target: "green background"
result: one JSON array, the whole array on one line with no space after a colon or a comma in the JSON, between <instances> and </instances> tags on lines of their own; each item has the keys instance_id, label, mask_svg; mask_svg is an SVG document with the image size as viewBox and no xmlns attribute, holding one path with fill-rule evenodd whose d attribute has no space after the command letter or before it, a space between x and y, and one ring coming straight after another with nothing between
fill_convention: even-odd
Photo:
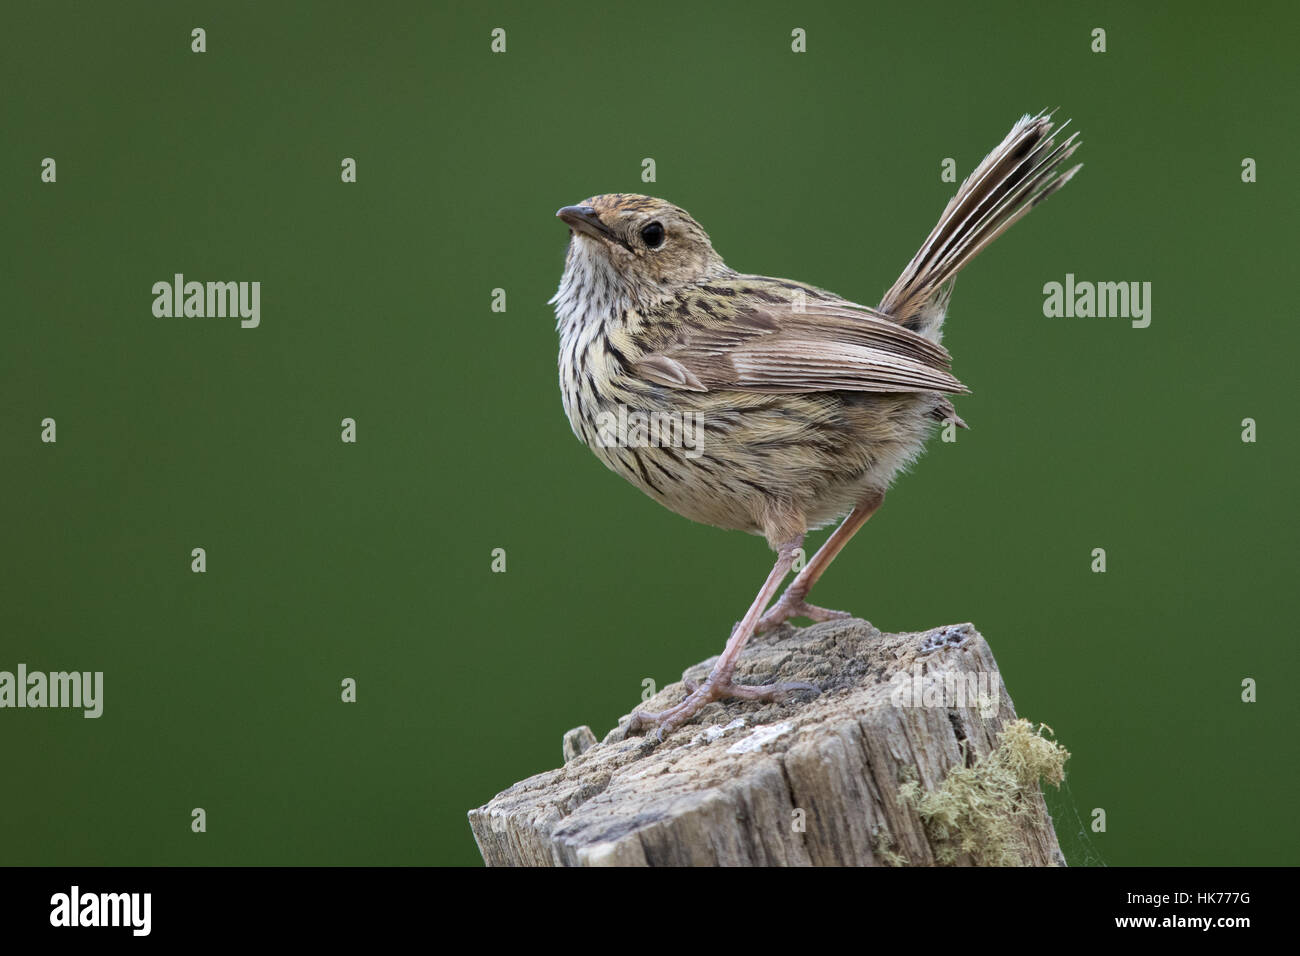
<instances>
[{"instance_id":1,"label":"green background","mask_svg":"<svg viewBox=\"0 0 1300 956\"><path fill-rule=\"evenodd\" d=\"M898 631L972 620L991 642L1020 714L1050 724L1070 751L1068 791L1051 798L1072 863L1296 863L1295 362L1295 7L967 4L566 4L300 3L6 4L0 36L4 319L0 343L2 506L0 668L104 670L105 715L88 721L76 711L0 710L0 862L15 864L473 864L479 860L464 814L516 780L559 764L561 733L585 722L602 735L639 701L643 677L663 684L719 649L771 565L762 539L687 523L609 474L572 436L560 406L551 308L567 240L554 209L606 190L653 192L689 208L733 268L805 280L872 304L915 251L955 187L939 178L945 156L963 177L1023 112L1056 106L1084 132L1083 173L981 257L959 281L944 339L973 394L957 401L972 430L931 449L819 585L817 599ZM261 280L262 323L153 317L151 285L177 271L194 280ZM1153 323L1043 317L1042 285L1077 278L1153 282ZM1096 806L1107 810L1107 833L1072 837ZM358 703L339 703L341 678L358 680ZM340 183L341 158L357 158L359 182ZM508 53L489 52L491 28L507 29ZM190 573L191 548L207 549L207 574ZM358 443L340 442L341 418L357 419ZM1239 701L1245 677L1259 680L1259 703ZM807 54L790 52L791 28L807 29ZM208 833L190 832L191 808L206 808ZM57 445L39 441L44 417L57 419ZM207 29L207 53L189 52L194 26ZM57 159L58 183L39 182L45 156ZM1090 573L1094 547L1107 549L1108 573ZM1107 29L1108 52L1089 52L1095 26ZM1240 181L1245 156L1258 160L1259 182ZM1244 417L1258 420L1258 443L1240 441ZM657 183L640 182L642 158L657 160ZM490 573L495 547L507 549L508 573ZM508 312L489 310L496 287L507 289Z\"/></svg>"}]
</instances>

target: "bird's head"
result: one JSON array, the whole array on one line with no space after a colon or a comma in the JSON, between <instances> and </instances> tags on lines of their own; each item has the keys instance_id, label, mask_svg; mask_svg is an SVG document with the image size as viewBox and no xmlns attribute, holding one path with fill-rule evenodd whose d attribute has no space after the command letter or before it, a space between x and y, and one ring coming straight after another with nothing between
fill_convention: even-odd
<instances>
[{"instance_id":1,"label":"bird's head","mask_svg":"<svg viewBox=\"0 0 1300 956\"><path fill-rule=\"evenodd\" d=\"M569 227L572 234L565 271L602 272L624 287L620 290L633 302L646 303L671 295L674 290L697 283L729 270L714 250L706 232L686 211L666 201L644 195L615 193L594 196L579 204L562 208L555 214Z\"/></svg>"}]
</instances>

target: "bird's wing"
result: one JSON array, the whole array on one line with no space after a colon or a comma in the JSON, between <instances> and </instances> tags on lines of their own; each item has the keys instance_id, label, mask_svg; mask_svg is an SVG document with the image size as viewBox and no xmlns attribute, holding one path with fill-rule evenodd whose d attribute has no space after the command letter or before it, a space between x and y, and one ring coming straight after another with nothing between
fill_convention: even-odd
<instances>
[{"instance_id":1,"label":"bird's wing","mask_svg":"<svg viewBox=\"0 0 1300 956\"><path fill-rule=\"evenodd\" d=\"M692 391L725 389L758 392L801 392L852 391L883 393L930 391L952 393L969 391L950 373L950 356L941 346L901 326L876 311L808 286L758 277L740 276L719 280L687 293L664 317L649 316L642 355L630 371L659 384Z\"/></svg>"}]
</instances>

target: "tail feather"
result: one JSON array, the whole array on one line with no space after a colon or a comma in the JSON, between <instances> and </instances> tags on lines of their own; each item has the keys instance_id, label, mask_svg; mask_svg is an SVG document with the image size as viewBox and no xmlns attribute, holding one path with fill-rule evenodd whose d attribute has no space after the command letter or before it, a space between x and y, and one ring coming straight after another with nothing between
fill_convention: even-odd
<instances>
[{"instance_id":1,"label":"tail feather","mask_svg":"<svg viewBox=\"0 0 1300 956\"><path fill-rule=\"evenodd\" d=\"M882 300L880 310L907 327L924 334L936 332L942 321L953 278L968 262L1041 201L1062 187L1081 167L1060 171L1079 146L1076 132L1057 145L1052 135L1053 125L1047 112L1034 116L1025 115L961 185L923 245Z\"/></svg>"}]
</instances>

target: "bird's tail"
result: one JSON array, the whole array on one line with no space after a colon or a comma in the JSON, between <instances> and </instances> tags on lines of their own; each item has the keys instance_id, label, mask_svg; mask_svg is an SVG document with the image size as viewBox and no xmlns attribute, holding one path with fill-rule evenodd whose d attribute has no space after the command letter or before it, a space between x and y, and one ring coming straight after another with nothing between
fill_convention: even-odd
<instances>
[{"instance_id":1,"label":"bird's tail","mask_svg":"<svg viewBox=\"0 0 1300 956\"><path fill-rule=\"evenodd\" d=\"M1052 136L1053 125L1047 112L1023 117L959 187L928 238L881 301L879 309L903 325L928 337L936 337L944 316L953 278L968 262L1038 203L1062 187L1078 171L1080 165L1061 171L1079 145L1076 131L1058 145Z\"/></svg>"}]
</instances>

